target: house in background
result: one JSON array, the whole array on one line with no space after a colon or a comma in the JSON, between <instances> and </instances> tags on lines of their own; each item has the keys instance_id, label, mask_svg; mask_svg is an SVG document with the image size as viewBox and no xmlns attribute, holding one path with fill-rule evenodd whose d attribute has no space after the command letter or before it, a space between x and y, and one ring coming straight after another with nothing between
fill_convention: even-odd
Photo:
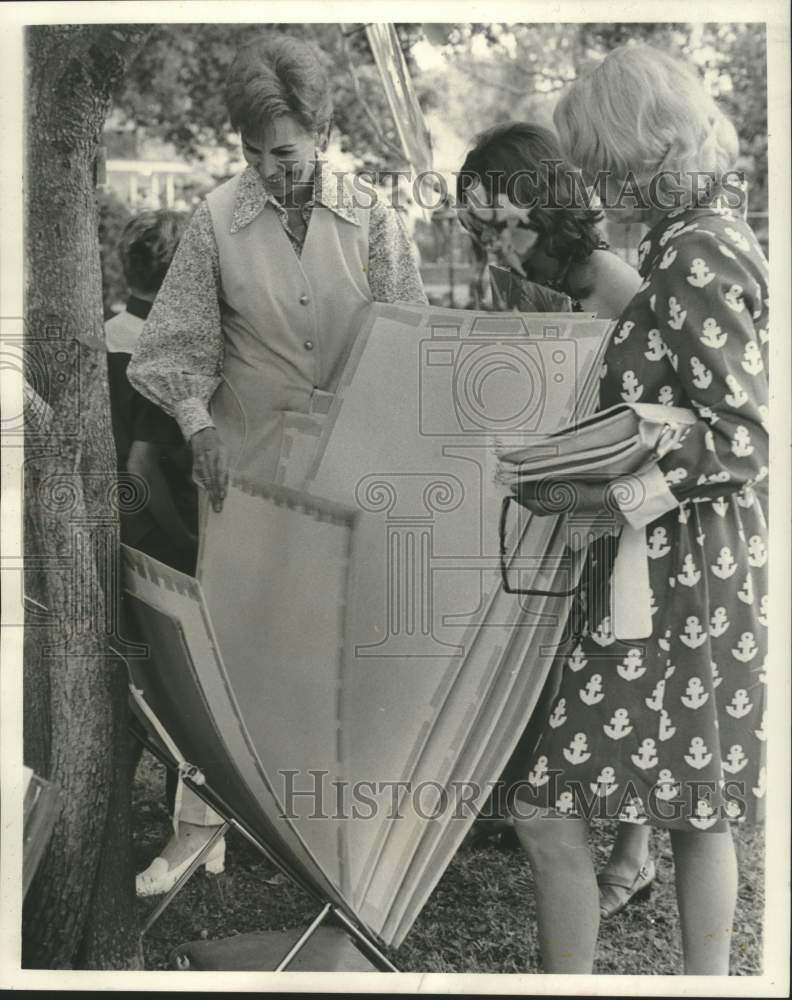
<instances>
[{"instance_id":1,"label":"house in background","mask_svg":"<svg viewBox=\"0 0 792 1000\"><path fill-rule=\"evenodd\" d=\"M132 209L151 208L188 209L190 205L183 195L184 181L191 179L192 168L183 163L172 160L124 159L108 158L106 162L107 186Z\"/></svg>"},{"instance_id":2,"label":"house in background","mask_svg":"<svg viewBox=\"0 0 792 1000\"><path fill-rule=\"evenodd\" d=\"M133 212L148 208L165 208L188 211L193 208L203 193L216 185L215 164L204 165L186 161L178 156L173 145L142 136L132 127L109 126L104 132L105 164L104 185ZM225 171L223 165L219 165L221 176Z\"/></svg>"}]
</instances>

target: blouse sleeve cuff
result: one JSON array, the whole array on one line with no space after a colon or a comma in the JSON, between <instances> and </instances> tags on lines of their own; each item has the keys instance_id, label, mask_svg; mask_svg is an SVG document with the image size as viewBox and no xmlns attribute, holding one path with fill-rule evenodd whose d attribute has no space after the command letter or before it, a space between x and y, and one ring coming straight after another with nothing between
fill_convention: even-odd
<instances>
[{"instance_id":1,"label":"blouse sleeve cuff","mask_svg":"<svg viewBox=\"0 0 792 1000\"><path fill-rule=\"evenodd\" d=\"M174 415L185 439L188 443L194 434L203 429L215 426L203 401L197 398L187 398L176 403L174 407Z\"/></svg>"},{"instance_id":2,"label":"blouse sleeve cuff","mask_svg":"<svg viewBox=\"0 0 792 1000\"><path fill-rule=\"evenodd\" d=\"M679 502L670 490L662 472L655 463L646 469L622 480L626 488L622 489L616 488L612 494L625 520L630 527L637 529L643 528L669 511L679 507Z\"/></svg>"}]
</instances>

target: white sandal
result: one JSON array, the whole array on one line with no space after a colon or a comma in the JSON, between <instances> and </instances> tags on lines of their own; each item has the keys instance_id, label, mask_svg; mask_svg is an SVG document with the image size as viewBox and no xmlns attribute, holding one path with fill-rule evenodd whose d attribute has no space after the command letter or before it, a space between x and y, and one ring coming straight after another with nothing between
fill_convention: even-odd
<instances>
[{"instance_id":1,"label":"white sandal","mask_svg":"<svg viewBox=\"0 0 792 1000\"><path fill-rule=\"evenodd\" d=\"M161 857L156 857L146 870L136 875L136 895L140 897L159 895L169 892L184 873L188 869L205 845L201 846L181 863L173 868L169 868L167 860ZM207 873L214 874L224 873L225 867L225 838L221 837L203 861L203 866Z\"/></svg>"}]
</instances>

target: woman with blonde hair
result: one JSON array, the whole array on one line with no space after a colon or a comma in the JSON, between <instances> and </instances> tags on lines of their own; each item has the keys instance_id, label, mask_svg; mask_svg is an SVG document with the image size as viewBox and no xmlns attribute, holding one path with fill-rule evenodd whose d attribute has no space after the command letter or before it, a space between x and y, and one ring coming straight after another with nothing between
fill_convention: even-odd
<instances>
[{"instance_id":1,"label":"woman with blonde hair","mask_svg":"<svg viewBox=\"0 0 792 1000\"><path fill-rule=\"evenodd\" d=\"M764 812L767 607L768 274L766 260L741 211L742 191L733 172L738 152L737 134L704 89L693 68L647 45L617 48L598 67L572 85L556 108L555 121L565 155L602 194L605 209L619 219L641 219L651 226L640 248L641 287L622 312L606 354L601 386L601 407L634 401L693 409L698 418L677 447L639 475L631 490L610 490L623 524L646 531L652 602L652 634L627 640L613 636L610 615L589 623L579 644L565 662L560 686L526 770L515 826L535 872L540 943L546 972L588 973L592 968L599 921L596 878L587 841L588 817L622 819L670 831L686 974L727 974L738 875L730 823L760 821ZM607 504L591 488L578 490L577 512L594 515ZM520 498L538 514L548 513L536 499Z\"/></svg>"}]
</instances>

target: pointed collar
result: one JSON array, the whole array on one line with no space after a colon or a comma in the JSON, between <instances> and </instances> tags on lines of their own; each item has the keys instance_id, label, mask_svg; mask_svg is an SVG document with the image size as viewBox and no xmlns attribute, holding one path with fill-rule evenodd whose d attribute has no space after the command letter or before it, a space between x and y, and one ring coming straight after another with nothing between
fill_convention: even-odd
<instances>
[{"instance_id":1,"label":"pointed collar","mask_svg":"<svg viewBox=\"0 0 792 1000\"><path fill-rule=\"evenodd\" d=\"M351 192L342 170L334 171L332 165L325 160L317 160L315 169L313 197L308 204L318 203L332 211L342 219L355 225L360 225ZM268 204L272 204L276 211L283 212L283 206L267 192L258 172L251 166L247 166L241 174L236 194L230 230L232 235L252 222Z\"/></svg>"}]
</instances>

